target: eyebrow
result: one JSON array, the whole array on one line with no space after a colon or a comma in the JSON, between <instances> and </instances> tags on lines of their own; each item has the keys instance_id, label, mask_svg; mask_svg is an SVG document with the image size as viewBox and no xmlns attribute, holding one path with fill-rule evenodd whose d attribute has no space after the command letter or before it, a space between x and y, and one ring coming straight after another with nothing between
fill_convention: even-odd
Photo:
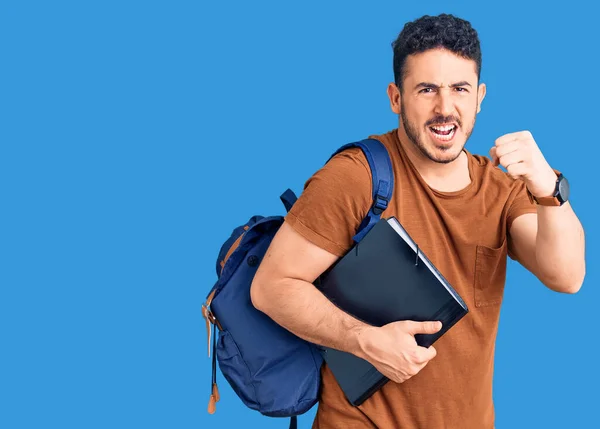
<instances>
[{"instance_id":1,"label":"eyebrow","mask_svg":"<svg viewBox=\"0 0 600 429\"><path fill-rule=\"evenodd\" d=\"M421 82L415 86L415 89L420 88L429 88L438 89L439 87L440 86L432 83L425 82ZM461 81L450 85L451 88L459 87L463 86L467 86L471 87L471 84L466 81Z\"/></svg>"}]
</instances>

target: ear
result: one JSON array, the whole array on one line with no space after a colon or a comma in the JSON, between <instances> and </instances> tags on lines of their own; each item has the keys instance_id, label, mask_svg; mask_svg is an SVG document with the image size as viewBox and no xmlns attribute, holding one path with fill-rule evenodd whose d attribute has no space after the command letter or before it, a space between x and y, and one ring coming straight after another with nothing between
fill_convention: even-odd
<instances>
[{"instance_id":1,"label":"ear","mask_svg":"<svg viewBox=\"0 0 600 429\"><path fill-rule=\"evenodd\" d=\"M391 83L388 85L387 92L389 98L391 110L396 114L400 114L401 110L401 95L399 90L395 83Z\"/></svg>"},{"instance_id":2,"label":"ear","mask_svg":"<svg viewBox=\"0 0 600 429\"><path fill-rule=\"evenodd\" d=\"M481 109L481 105L484 98L485 98L486 92L486 85L483 83L481 83L478 88L478 98L477 113L480 113Z\"/></svg>"}]
</instances>

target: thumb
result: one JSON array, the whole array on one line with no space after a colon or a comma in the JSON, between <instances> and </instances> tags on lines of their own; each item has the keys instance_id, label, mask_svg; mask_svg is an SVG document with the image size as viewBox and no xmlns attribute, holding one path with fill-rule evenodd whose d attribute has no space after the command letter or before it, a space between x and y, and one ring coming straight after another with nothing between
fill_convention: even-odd
<instances>
[{"instance_id":1,"label":"thumb","mask_svg":"<svg viewBox=\"0 0 600 429\"><path fill-rule=\"evenodd\" d=\"M496 155L496 146L494 146L490 149L489 154L494 166L498 166L499 164L499 159Z\"/></svg>"},{"instance_id":2,"label":"thumb","mask_svg":"<svg viewBox=\"0 0 600 429\"><path fill-rule=\"evenodd\" d=\"M407 333L413 334L432 334L438 332L442 327L442 323L438 321L427 321L423 322L411 321L406 321L405 325L405 329Z\"/></svg>"}]
</instances>

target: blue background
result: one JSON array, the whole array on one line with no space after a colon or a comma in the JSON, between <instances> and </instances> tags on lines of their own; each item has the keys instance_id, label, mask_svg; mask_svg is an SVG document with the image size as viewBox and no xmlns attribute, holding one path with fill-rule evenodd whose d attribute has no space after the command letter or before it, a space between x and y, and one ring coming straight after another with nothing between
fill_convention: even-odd
<instances>
[{"instance_id":1,"label":"blue background","mask_svg":"<svg viewBox=\"0 0 600 429\"><path fill-rule=\"evenodd\" d=\"M588 274L581 292L566 296L548 291L531 274L511 262L497 345L494 391L498 428L578 428L596 425L599 376L597 346L598 225L594 222L598 197L596 113L600 94L597 82L598 6L582 1L530 4L524 1L468 2L260 2L139 1L3 2L0 8L0 188L2 205L0 272L0 428L127 428L286 427L286 421L268 419L245 408L219 374L222 399L212 417L206 411L211 372L200 305L215 280L216 253L233 228L254 214L284 213L277 196L288 186L300 193L305 181L340 144L397 127L397 117L390 111L385 89L392 79L391 44L405 22L427 13L451 12L470 20L479 32L483 51L483 78L489 90L467 149L485 155L496 137L529 128L550 163L567 174L572 185L572 203L586 230ZM308 429L316 408L300 420L300 427Z\"/></svg>"}]
</instances>

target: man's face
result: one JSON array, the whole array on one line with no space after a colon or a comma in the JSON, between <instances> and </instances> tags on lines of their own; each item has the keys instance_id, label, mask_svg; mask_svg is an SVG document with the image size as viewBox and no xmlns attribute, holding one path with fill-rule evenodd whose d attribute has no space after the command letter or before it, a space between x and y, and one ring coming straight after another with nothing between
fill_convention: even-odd
<instances>
[{"instance_id":1,"label":"man's face","mask_svg":"<svg viewBox=\"0 0 600 429\"><path fill-rule=\"evenodd\" d=\"M481 102L485 94L485 84L479 86L475 62L458 56L451 52L443 49L436 49L409 56L405 64L406 73L403 83L403 91L399 98L398 108L402 123L402 130L410 141L419 148L422 153L434 162L449 163L459 156L474 127L476 115L479 111Z\"/></svg>"}]
</instances>

